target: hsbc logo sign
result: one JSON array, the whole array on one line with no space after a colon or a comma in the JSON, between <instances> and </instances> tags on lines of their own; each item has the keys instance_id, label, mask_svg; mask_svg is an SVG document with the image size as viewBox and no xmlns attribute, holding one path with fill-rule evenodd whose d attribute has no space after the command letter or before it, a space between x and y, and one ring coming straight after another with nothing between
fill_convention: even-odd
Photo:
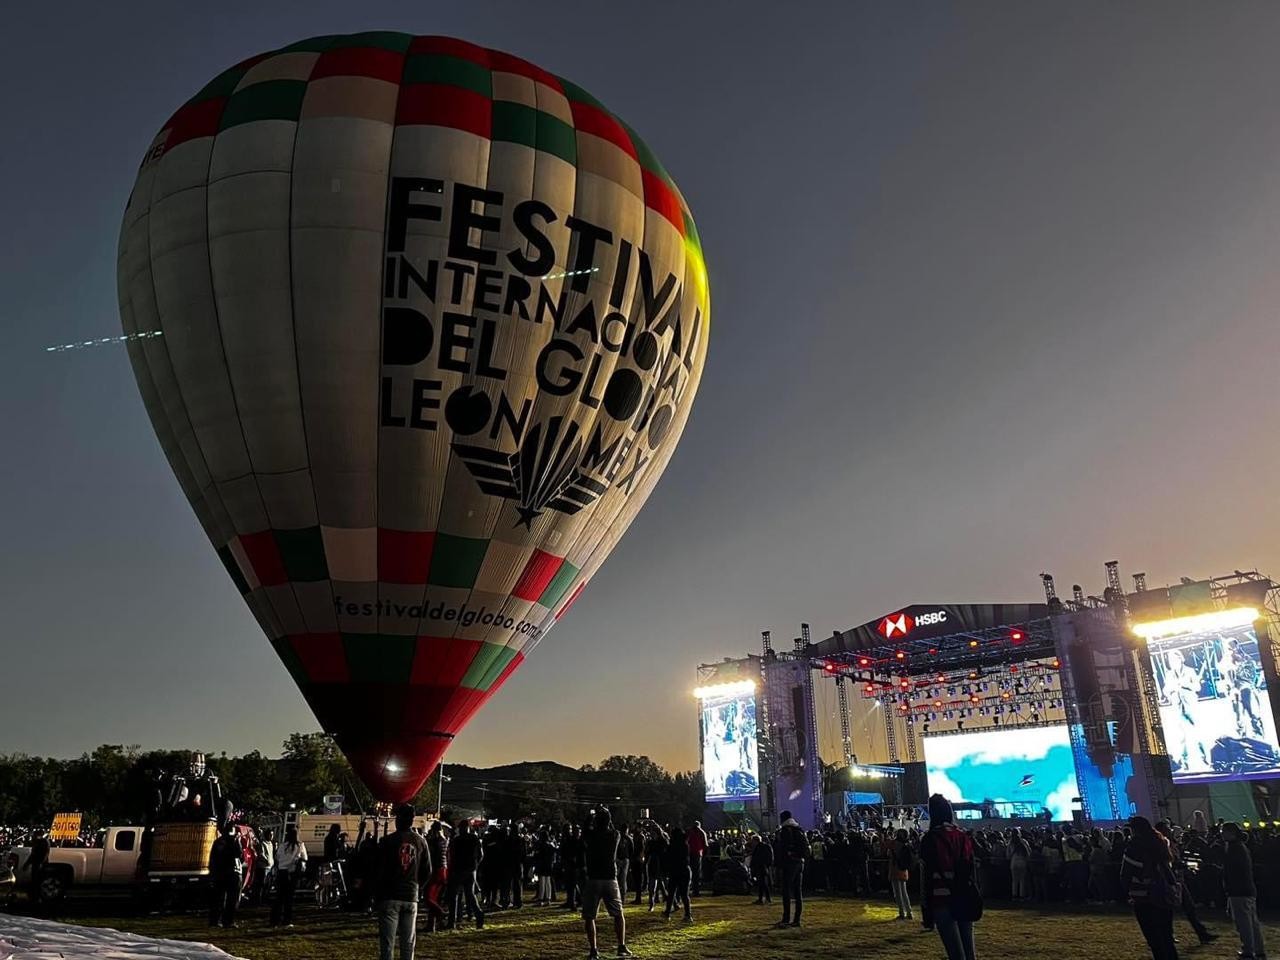
<instances>
[{"instance_id":1,"label":"hsbc logo sign","mask_svg":"<svg viewBox=\"0 0 1280 960\"><path fill-rule=\"evenodd\" d=\"M887 639L906 636L916 627L930 626L945 623L947 619L947 610L938 610L921 614L914 617L904 612L898 613L884 617L877 625L877 632Z\"/></svg>"},{"instance_id":2,"label":"hsbc logo sign","mask_svg":"<svg viewBox=\"0 0 1280 960\"><path fill-rule=\"evenodd\" d=\"M887 639L891 639L897 636L905 636L913 629L915 622L911 616L904 612L884 617L877 626L878 632Z\"/></svg>"}]
</instances>

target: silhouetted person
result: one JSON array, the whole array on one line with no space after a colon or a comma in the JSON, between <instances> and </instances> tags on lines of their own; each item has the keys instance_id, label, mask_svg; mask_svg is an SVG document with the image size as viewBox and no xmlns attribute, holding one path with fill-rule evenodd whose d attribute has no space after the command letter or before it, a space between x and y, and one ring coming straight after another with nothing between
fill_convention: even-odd
<instances>
[{"instance_id":1,"label":"silhouetted person","mask_svg":"<svg viewBox=\"0 0 1280 960\"><path fill-rule=\"evenodd\" d=\"M472 914L478 928L483 928L485 914L475 896L478 869L483 859L483 853L480 840L471 830L467 820L459 820L455 836L449 845L448 879L449 928L456 926L461 917L463 904Z\"/></svg>"},{"instance_id":2,"label":"silhouetted person","mask_svg":"<svg viewBox=\"0 0 1280 960\"><path fill-rule=\"evenodd\" d=\"M686 833L687 843L689 849L692 886L692 895L701 896L701 887L703 864L704 857L708 849L708 838L700 822L695 820Z\"/></svg>"},{"instance_id":3,"label":"silhouetted person","mask_svg":"<svg viewBox=\"0 0 1280 960\"><path fill-rule=\"evenodd\" d=\"M616 951L617 957L632 957L625 943L625 923L620 885L618 879L617 855L620 842L619 832L613 827L610 812L606 809L600 809L595 812L590 826L584 837L584 864L585 876L582 892L582 911L589 952L589 960L598 960L596 919L601 902L613 920L617 946Z\"/></svg>"},{"instance_id":4,"label":"silhouetted person","mask_svg":"<svg viewBox=\"0 0 1280 960\"><path fill-rule=\"evenodd\" d=\"M222 828L221 834L213 843L209 858L211 897L208 922L210 927L220 925L226 928L234 927L234 920L244 876L244 853L236 825L228 824Z\"/></svg>"},{"instance_id":5,"label":"silhouetted person","mask_svg":"<svg viewBox=\"0 0 1280 960\"><path fill-rule=\"evenodd\" d=\"M778 927L800 927L803 908L803 882L805 861L809 846L804 831L792 816L790 811L782 811L782 825L778 833L775 855L781 869L783 915ZM794 901L794 914L792 906Z\"/></svg>"},{"instance_id":6,"label":"silhouetted person","mask_svg":"<svg viewBox=\"0 0 1280 960\"><path fill-rule=\"evenodd\" d=\"M29 898L32 904L39 904L42 898L41 884L45 867L49 859L51 846L46 830L38 830L32 842L30 854L24 868L30 872Z\"/></svg>"}]
</instances>

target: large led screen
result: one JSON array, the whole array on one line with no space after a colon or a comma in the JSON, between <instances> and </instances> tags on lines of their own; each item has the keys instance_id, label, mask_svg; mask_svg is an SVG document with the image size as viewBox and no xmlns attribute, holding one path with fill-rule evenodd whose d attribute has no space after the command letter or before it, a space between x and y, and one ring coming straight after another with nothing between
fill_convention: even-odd
<instances>
[{"instance_id":1,"label":"large led screen","mask_svg":"<svg viewBox=\"0 0 1280 960\"><path fill-rule=\"evenodd\" d=\"M1229 611L1210 627L1147 637L1148 650L1159 694L1159 714L1175 783L1208 782L1280 777L1280 749L1254 622L1230 624ZM1188 626L1198 626L1216 619L1212 616L1185 618Z\"/></svg>"},{"instance_id":2,"label":"large led screen","mask_svg":"<svg viewBox=\"0 0 1280 960\"><path fill-rule=\"evenodd\" d=\"M957 812L991 818L1037 818L1048 810L1055 821L1072 820L1073 799L1079 795L1068 731L1065 724L1017 729L996 729L978 732L925 737L923 742L929 790L952 801L979 806Z\"/></svg>"},{"instance_id":3,"label":"large led screen","mask_svg":"<svg viewBox=\"0 0 1280 960\"><path fill-rule=\"evenodd\" d=\"M759 776L755 693L735 691L724 695L711 694L703 697L701 704L701 721L706 800L750 799L759 797Z\"/></svg>"}]
</instances>

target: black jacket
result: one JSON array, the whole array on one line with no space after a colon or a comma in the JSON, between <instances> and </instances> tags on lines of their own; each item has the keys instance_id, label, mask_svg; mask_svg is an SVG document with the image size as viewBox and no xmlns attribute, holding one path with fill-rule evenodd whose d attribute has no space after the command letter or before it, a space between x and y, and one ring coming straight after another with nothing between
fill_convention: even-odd
<instances>
[{"instance_id":1,"label":"black jacket","mask_svg":"<svg viewBox=\"0 0 1280 960\"><path fill-rule=\"evenodd\" d=\"M1256 885L1254 880L1252 858L1248 846L1242 840L1233 840L1227 844L1223 877L1225 892L1228 897L1256 897Z\"/></svg>"},{"instance_id":2,"label":"black jacket","mask_svg":"<svg viewBox=\"0 0 1280 960\"><path fill-rule=\"evenodd\" d=\"M788 820L781 828L778 834L775 853L783 865L803 864L809 852L809 845L803 830L795 820Z\"/></svg>"}]
</instances>

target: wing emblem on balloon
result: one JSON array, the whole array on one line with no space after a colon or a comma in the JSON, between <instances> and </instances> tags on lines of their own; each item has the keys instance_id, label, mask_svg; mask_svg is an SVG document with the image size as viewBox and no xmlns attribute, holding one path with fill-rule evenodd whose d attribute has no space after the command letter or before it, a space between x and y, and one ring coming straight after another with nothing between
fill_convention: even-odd
<instances>
[{"instance_id":1,"label":"wing emblem on balloon","mask_svg":"<svg viewBox=\"0 0 1280 960\"><path fill-rule=\"evenodd\" d=\"M580 428L575 421L565 421L564 417L553 417L545 424L535 424L514 453L506 453L479 446L454 442L452 448L466 466L484 493L517 501L518 526L530 527L532 522L548 508L571 516L592 503L607 490L606 485L590 476L578 464L583 445Z\"/></svg>"}]
</instances>

